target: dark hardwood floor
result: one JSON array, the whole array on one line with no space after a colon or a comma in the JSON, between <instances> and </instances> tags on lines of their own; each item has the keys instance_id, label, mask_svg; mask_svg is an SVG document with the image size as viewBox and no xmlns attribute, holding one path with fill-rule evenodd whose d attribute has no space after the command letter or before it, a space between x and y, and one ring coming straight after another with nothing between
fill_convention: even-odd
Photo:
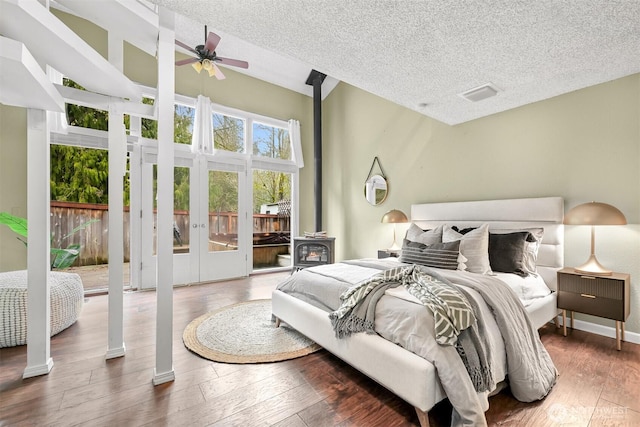
<instances>
[{"instance_id":1,"label":"dark hardwood floor","mask_svg":"<svg viewBox=\"0 0 640 427\"><path fill-rule=\"evenodd\" d=\"M152 386L155 351L155 292L133 292L125 294L125 331L126 357L105 361L107 345L107 295L88 297L78 323L52 338L51 347L54 366L49 375L23 380L22 375L26 362L26 346L0 349L0 425L67 426L75 425L104 426L174 425L253 426L273 425L281 427L330 426L417 426L418 420L413 407L323 350L298 359L271 364L237 365L214 363L187 351L182 342L182 332L190 321L208 311L237 302L270 297L271 291L287 272L254 276L247 279L177 288L174 294L174 357L175 381L158 386ZM545 400L529 404L517 402L507 390L491 398L487 419L490 425L545 426L558 425L587 426L640 425L640 345L624 343L621 351L615 350L615 340L574 330L566 339L552 324L539 331L560 373L559 381ZM429 413L432 426L449 425L450 407L445 400Z\"/></svg>"}]
</instances>

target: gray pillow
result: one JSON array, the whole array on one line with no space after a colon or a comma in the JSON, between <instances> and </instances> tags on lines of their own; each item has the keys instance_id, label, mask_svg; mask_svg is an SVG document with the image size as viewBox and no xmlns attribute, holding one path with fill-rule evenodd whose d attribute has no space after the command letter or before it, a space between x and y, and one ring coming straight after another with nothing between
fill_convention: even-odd
<instances>
[{"instance_id":1,"label":"gray pillow","mask_svg":"<svg viewBox=\"0 0 640 427\"><path fill-rule=\"evenodd\" d=\"M432 230L424 230L422 229L414 223L412 223L406 233L405 238L410 241L426 244L442 243L442 233L443 227L439 226Z\"/></svg>"},{"instance_id":2,"label":"gray pillow","mask_svg":"<svg viewBox=\"0 0 640 427\"><path fill-rule=\"evenodd\" d=\"M523 270L529 275L537 276L537 261L539 249L544 235L544 228L524 228L522 229L491 229L489 233L496 234L506 234L516 232L528 232L530 233L526 240L523 255Z\"/></svg>"},{"instance_id":3,"label":"gray pillow","mask_svg":"<svg viewBox=\"0 0 640 427\"><path fill-rule=\"evenodd\" d=\"M528 274L524 266L524 257L525 245L530 233L526 231L503 234L499 234L489 233L489 246L488 250L491 269L494 271L509 273L513 273L523 277L527 276Z\"/></svg>"},{"instance_id":4,"label":"gray pillow","mask_svg":"<svg viewBox=\"0 0 640 427\"><path fill-rule=\"evenodd\" d=\"M435 268L454 270L458 269L458 262L460 241L444 243L436 243L428 245L404 239L400 258L400 262L417 264Z\"/></svg>"},{"instance_id":5,"label":"gray pillow","mask_svg":"<svg viewBox=\"0 0 640 427\"><path fill-rule=\"evenodd\" d=\"M461 241L460 250L461 254L466 258L467 271L475 273L486 274L491 274L491 269L488 254L489 237L488 224L484 224L464 235L457 232L447 225L444 226L442 242Z\"/></svg>"}]
</instances>

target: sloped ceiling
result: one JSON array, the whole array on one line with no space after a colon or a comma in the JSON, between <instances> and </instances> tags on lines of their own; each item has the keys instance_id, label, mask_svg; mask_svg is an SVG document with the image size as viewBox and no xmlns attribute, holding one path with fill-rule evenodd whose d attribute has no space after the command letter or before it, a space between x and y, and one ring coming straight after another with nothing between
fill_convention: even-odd
<instances>
[{"instance_id":1,"label":"sloped ceiling","mask_svg":"<svg viewBox=\"0 0 640 427\"><path fill-rule=\"evenodd\" d=\"M293 61L318 71L448 124L457 124L640 72L640 0L496 0L490 1L418 0L222 0L214 2L206 0L150 0L156 4L165 6L193 21L229 36L221 42L220 50L234 37L242 41L241 50L225 56L243 57L258 66L260 61L251 61L252 47L288 60L262 69L258 73L287 75L288 64ZM459 96L462 92L489 83L498 89L497 95L478 102L472 102ZM202 44L202 26L191 29L178 26L175 32L188 40Z\"/></svg>"},{"instance_id":2,"label":"sloped ceiling","mask_svg":"<svg viewBox=\"0 0 640 427\"><path fill-rule=\"evenodd\" d=\"M305 83L310 71L315 69L329 76L323 84L323 97L327 96L338 82L342 81L448 124L457 124L640 72L640 0L502 0L480 1L438 0L220 0L213 2L206 0L91 0L52 0L52 7L59 5L101 26L151 54L155 47L157 22L152 16L159 4L176 12L176 38L191 46L204 43L204 24L223 37L216 52L221 56L247 60L251 64L248 70L233 69L262 80L311 96L312 88ZM497 89L496 95L477 102L462 98L460 93L488 83ZM21 3L25 0L0 0Z\"/></svg>"},{"instance_id":3,"label":"sloped ceiling","mask_svg":"<svg viewBox=\"0 0 640 427\"><path fill-rule=\"evenodd\" d=\"M153 56L157 54L158 24L158 16L154 8L150 8L136 1L126 0L57 0L50 6L60 8L65 11L75 14L117 35L124 40Z\"/></svg>"},{"instance_id":4,"label":"sloped ceiling","mask_svg":"<svg viewBox=\"0 0 640 427\"><path fill-rule=\"evenodd\" d=\"M89 21L116 35L149 54L155 57L157 48L158 26L157 6L149 1L121 0L51 0L51 7L73 14ZM313 96L313 88L305 83L313 66L297 59L273 52L245 41L233 35L216 28L209 28L210 31L215 31L222 39L216 51L219 56L246 60L251 64L248 70L230 67L235 71L309 96ZM175 18L175 26L176 38L190 46L204 44L205 37L204 30L205 22L178 14ZM329 77L324 80L322 94L323 100L337 84L338 80ZM177 51L184 54L191 54L180 47L176 47Z\"/></svg>"}]
</instances>

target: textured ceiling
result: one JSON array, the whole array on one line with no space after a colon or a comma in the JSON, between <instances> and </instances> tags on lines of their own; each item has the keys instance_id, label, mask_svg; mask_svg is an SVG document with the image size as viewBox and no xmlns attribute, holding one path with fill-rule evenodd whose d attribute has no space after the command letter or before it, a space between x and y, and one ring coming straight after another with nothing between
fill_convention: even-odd
<instances>
[{"instance_id":1,"label":"textured ceiling","mask_svg":"<svg viewBox=\"0 0 640 427\"><path fill-rule=\"evenodd\" d=\"M247 73L289 88L305 80L310 68L317 69L336 81L342 81L448 124L456 124L632 74L640 72L640 0L539 0L447 1L312 0L150 0L184 15L176 20L176 35L202 42L203 28L197 24L209 24L209 29L229 36L220 43L220 56L226 44L235 57L250 60L251 66ZM474 103L462 98L457 94L487 83L493 84L499 91L496 96ZM189 29L188 21L196 28Z\"/></svg>"}]
</instances>

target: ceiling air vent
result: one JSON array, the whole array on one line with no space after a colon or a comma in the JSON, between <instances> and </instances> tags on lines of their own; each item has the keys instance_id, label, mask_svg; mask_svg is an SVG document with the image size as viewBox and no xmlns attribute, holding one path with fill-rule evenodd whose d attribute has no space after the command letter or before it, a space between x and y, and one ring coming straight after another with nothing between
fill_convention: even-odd
<instances>
[{"instance_id":1,"label":"ceiling air vent","mask_svg":"<svg viewBox=\"0 0 640 427\"><path fill-rule=\"evenodd\" d=\"M498 93L498 89L493 86L493 85L489 83L478 87L471 89L459 94L461 97L473 102L477 102L496 95Z\"/></svg>"}]
</instances>

